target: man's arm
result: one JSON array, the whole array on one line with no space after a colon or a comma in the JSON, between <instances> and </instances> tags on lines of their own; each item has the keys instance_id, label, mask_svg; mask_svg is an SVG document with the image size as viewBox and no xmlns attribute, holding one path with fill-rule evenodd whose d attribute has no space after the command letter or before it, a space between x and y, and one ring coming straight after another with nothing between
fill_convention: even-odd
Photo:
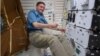
<instances>
[{"instance_id":1,"label":"man's arm","mask_svg":"<svg viewBox=\"0 0 100 56\"><path fill-rule=\"evenodd\" d=\"M54 24L46 24L35 22L33 22L33 26L37 28L47 28L60 31L63 32L65 32L65 29L61 28L57 28L58 24L52 23Z\"/></svg>"},{"instance_id":2,"label":"man's arm","mask_svg":"<svg viewBox=\"0 0 100 56\"><path fill-rule=\"evenodd\" d=\"M52 24L46 24L37 22L33 22L33 26L37 28L49 28L50 29L57 28L58 25L54 23Z\"/></svg>"}]
</instances>

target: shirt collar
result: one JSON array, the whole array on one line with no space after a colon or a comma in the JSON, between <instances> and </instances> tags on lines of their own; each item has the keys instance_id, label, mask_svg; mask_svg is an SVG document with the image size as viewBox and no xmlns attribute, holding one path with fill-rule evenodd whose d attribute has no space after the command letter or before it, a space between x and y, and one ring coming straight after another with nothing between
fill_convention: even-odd
<instances>
[{"instance_id":1,"label":"shirt collar","mask_svg":"<svg viewBox=\"0 0 100 56\"><path fill-rule=\"evenodd\" d=\"M34 10L36 15L42 15L43 17L43 13L41 13L37 10Z\"/></svg>"}]
</instances>

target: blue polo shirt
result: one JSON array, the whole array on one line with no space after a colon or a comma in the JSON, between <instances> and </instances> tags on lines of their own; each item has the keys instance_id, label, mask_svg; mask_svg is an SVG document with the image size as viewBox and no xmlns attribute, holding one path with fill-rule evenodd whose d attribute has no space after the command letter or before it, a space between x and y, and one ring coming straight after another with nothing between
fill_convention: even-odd
<instances>
[{"instance_id":1,"label":"blue polo shirt","mask_svg":"<svg viewBox=\"0 0 100 56\"><path fill-rule=\"evenodd\" d=\"M28 14L27 21L27 27L29 32L32 31L38 31L38 30L42 31L44 29L39 29L35 27L33 27L35 26L31 24L34 22L37 22L47 24L47 21L45 19L43 14L38 12L37 10L30 10Z\"/></svg>"}]
</instances>

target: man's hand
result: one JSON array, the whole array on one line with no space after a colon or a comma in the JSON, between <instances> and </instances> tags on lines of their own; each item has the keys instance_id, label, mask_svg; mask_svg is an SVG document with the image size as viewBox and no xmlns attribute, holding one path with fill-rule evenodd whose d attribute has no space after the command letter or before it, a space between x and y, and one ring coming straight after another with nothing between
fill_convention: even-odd
<instances>
[{"instance_id":1,"label":"man's hand","mask_svg":"<svg viewBox=\"0 0 100 56\"><path fill-rule=\"evenodd\" d=\"M63 28L58 28L58 31L64 32L67 31Z\"/></svg>"}]
</instances>

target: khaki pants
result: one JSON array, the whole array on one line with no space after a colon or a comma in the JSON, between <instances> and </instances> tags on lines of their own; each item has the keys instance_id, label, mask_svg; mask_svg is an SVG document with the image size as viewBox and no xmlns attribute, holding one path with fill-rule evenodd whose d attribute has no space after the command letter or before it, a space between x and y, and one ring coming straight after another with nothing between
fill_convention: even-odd
<instances>
[{"instance_id":1,"label":"khaki pants","mask_svg":"<svg viewBox=\"0 0 100 56\"><path fill-rule=\"evenodd\" d=\"M74 55L74 51L72 45L71 47L71 43L66 39L68 38L64 38L66 37L60 35L58 36L51 35L44 33L40 31L35 31L37 32L33 32L29 33L29 37L30 43L34 45L35 47L40 48L50 47L51 50L54 56L73 56Z\"/></svg>"}]
</instances>

